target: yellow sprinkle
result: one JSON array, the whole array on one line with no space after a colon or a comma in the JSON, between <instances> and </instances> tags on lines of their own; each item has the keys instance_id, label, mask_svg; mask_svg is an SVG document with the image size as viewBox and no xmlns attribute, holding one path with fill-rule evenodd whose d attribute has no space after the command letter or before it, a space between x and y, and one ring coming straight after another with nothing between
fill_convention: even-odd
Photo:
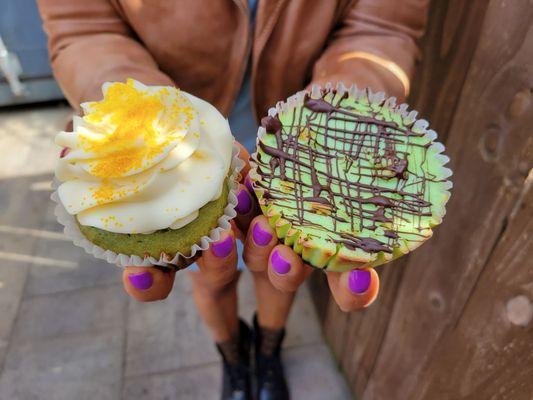
<instances>
[{"instance_id":1,"label":"yellow sprinkle","mask_svg":"<svg viewBox=\"0 0 533 400\"><path fill-rule=\"evenodd\" d=\"M97 177L106 178L114 178L123 176L128 172L141 169L151 160L155 157L160 156L171 142L177 139L178 135L160 131L156 122L161 119L184 123L187 128L194 117L192 108L182 99L180 104L173 107L167 107L165 100L174 92L179 93L177 89L162 88L155 92L142 91L135 88L131 79L125 83L115 83L109 86L102 101L89 103L87 112L83 119L92 124L104 124L112 129L104 134L84 133L79 133L81 146L86 152L98 154L99 158L90 163L91 173Z\"/></svg>"}]
</instances>

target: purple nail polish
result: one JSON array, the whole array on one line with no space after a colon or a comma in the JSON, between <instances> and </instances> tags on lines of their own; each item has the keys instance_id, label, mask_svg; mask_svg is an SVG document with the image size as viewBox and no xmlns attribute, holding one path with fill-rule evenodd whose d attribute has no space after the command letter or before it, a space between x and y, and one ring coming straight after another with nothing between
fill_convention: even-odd
<instances>
[{"instance_id":1,"label":"purple nail polish","mask_svg":"<svg viewBox=\"0 0 533 400\"><path fill-rule=\"evenodd\" d=\"M241 214L248 214L251 210L252 206L252 202L250 196L247 191L243 189L243 190L240 191L238 195L237 194L238 203L235 208L238 213Z\"/></svg>"},{"instance_id":2,"label":"purple nail polish","mask_svg":"<svg viewBox=\"0 0 533 400\"><path fill-rule=\"evenodd\" d=\"M65 147L61 150L60 157L61 158L62 158L66 156L70 150L70 148L69 147Z\"/></svg>"},{"instance_id":3,"label":"purple nail polish","mask_svg":"<svg viewBox=\"0 0 533 400\"><path fill-rule=\"evenodd\" d=\"M233 248L233 240L231 236L228 236L227 238L221 241L213 243L211 247L211 250L216 257L223 258L227 257L231 252Z\"/></svg>"},{"instance_id":4,"label":"purple nail polish","mask_svg":"<svg viewBox=\"0 0 533 400\"><path fill-rule=\"evenodd\" d=\"M151 274L149 272L145 271L140 273L134 274L129 274L127 278L131 281L130 282L136 289L141 290L146 290L150 288L152 286L153 282L153 278Z\"/></svg>"},{"instance_id":5,"label":"purple nail polish","mask_svg":"<svg viewBox=\"0 0 533 400\"><path fill-rule=\"evenodd\" d=\"M349 275L348 284L351 291L356 294L361 294L365 293L368 289L370 285L371 279L371 273L367 270L356 270L351 271Z\"/></svg>"},{"instance_id":6,"label":"purple nail polish","mask_svg":"<svg viewBox=\"0 0 533 400\"><path fill-rule=\"evenodd\" d=\"M252 230L252 234L253 240L257 245L261 246L265 246L271 242L273 235L268 231L262 228L260 224L256 223L253 228Z\"/></svg>"},{"instance_id":7,"label":"purple nail polish","mask_svg":"<svg viewBox=\"0 0 533 400\"><path fill-rule=\"evenodd\" d=\"M289 271L291 267L290 263L281 256L277 250L272 254L271 259L271 263L274 270L277 274L283 275L289 272Z\"/></svg>"},{"instance_id":8,"label":"purple nail polish","mask_svg":"<svg viewBox=\"0 0 533 400\"><path fill-rule=\"evenodd\" d=\"M254 192L254 191L251 180L249 176L248 175L245 179L245 185L249 191L249 192L253 194Z\"/></svg>"}]
</instances>

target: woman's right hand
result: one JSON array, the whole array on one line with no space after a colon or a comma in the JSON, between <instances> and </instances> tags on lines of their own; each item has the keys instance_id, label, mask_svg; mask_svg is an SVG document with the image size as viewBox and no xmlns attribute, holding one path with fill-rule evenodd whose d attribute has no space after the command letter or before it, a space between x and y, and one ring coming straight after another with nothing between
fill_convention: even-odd
<instances>
[{"instance_id":1,"label":"woman's right hand","mask_svg":"<svg viewBox=\"0 0 533 400\"><path fill-rule=\"evenodd\" d=\"M245 166L241 172L242 179L239 185L238 198L238 205L236 206L237 216L232 222L232 229L222 232L220 239L216 242L212 243L209 249L205 250L197 261L199 272L191 272L191 274L201 274L201 283L214 289L222 288L237 277L238 271L237 266L238 256L235 242L237 238L244 241L248 227L251 221L258 213L258 208L255 197L251 195L243 183L249 171L249 153L242 145L236 143L240 148L239 157L245 162ZM139 266L129 266L123 269L122 279L125 291L132 297L139 301L144 302L162 300L168 297L172 289L176 272L167 268Z\"/></svg>"}]
</instances>

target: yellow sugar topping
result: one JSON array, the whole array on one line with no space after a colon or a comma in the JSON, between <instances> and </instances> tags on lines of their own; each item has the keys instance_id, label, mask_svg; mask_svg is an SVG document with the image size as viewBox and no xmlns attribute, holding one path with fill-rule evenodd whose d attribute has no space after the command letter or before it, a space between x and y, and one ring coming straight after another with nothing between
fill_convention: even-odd
<instances>
[{"instance_id":1,"label":"yellow sugar topping","mask_svg":"<svg viewBox=\"0 0 533 400\"><path fill-rule=\"evenodd\" d=\"M83 119L88 123L102 127L103 134L99 129L96 133L79 133L82 148L87 152L93 153L97 156L91 163L91 173L95 176L102 178L115 178L123 176L129 172L139 170L147 165L153 158L163 154L165 148L174 141L183 139L184 132L188 127L197 114L184 97L179 95L178 89L170 88L164 88L150 92L134 88L134 81L130 79L125 83L113 83L107 88L102 101L89 103L87 112ZM181 132L175 130L179 127L183 128ZM106 195L102 191L98 195ZM177 95L172 97L172 91Z\"/></svg>"}]
</instances>

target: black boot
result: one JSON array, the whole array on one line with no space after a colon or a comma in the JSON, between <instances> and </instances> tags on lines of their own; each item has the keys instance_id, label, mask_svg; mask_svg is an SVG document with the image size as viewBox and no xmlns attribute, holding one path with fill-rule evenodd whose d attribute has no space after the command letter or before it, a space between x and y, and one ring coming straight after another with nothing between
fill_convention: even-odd
<instances>
[{"instance_id":1,"label":"black boot","mask_svg":"<svg viewBox=\"0 0 533 400\"><path fill-rule=\"evenodd\" d=\"M257 383L257 400L289 400L289 393L287 384L281 359L281 344L285 335L285 330L274 331L262 328L258 324L256 315L254 318L254 337L255 363L255 372Z\"/></svg>"},{"instance_id":2,"label":"black boot","mask_svg":"<svg viewBox=\"0 0 533 400\"><path fill-rule=\"evenodd\" d=\"M239 323L239 332L238 337L229 341L223 343L217 344L217 348L223 359L223 386L221 400L252 400L251 389L250 354L252 335L250 328L241 320Z\"/></svg>"}]
</instances>

